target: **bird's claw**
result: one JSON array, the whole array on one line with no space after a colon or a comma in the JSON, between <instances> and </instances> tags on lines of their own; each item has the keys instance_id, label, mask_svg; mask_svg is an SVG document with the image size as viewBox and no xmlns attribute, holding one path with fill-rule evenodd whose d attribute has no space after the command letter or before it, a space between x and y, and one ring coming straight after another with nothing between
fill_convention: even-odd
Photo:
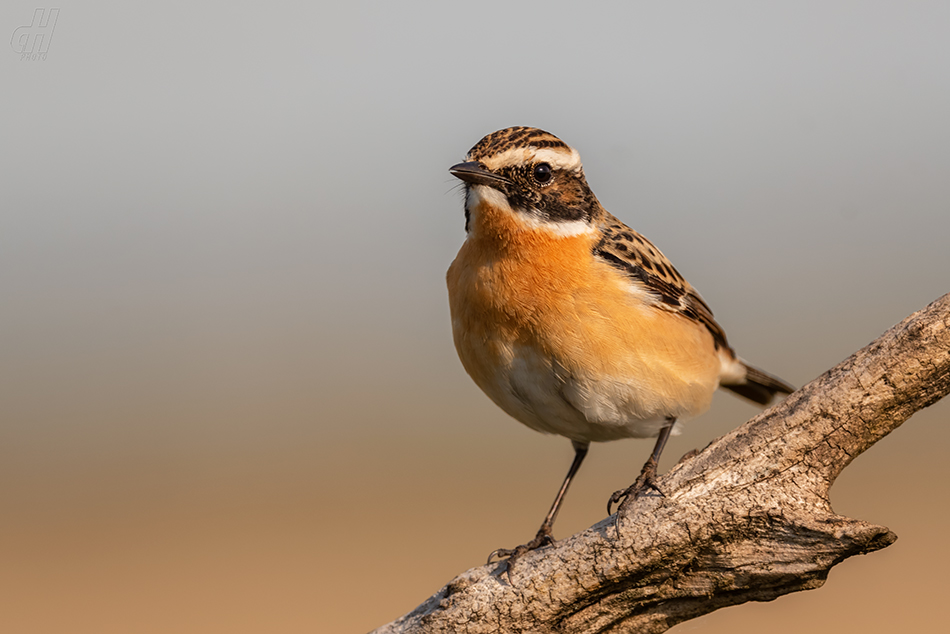
<instances>
[{"instance_id":1,"label":"bird's claw","mask_svg":"<svg viewBox=\"0 0 950 634\"><path fill-rule=\"evenodd\" d=\"M542 530L528 543L520 545L513 549L497 549L489 555L487 562L489 565L497 557L499 561L503 560L507 563L506 574L509 584L511 584L511 571L515 562L528 552L553 544L555 540L551 534Z\"/></svg>"},{"instance_id":2,"label":"bird's claw","mask_svg":"<svg viewBox=\"0 0 950 634\"><path fill-rule=\"evenodd\" d=\"M665 495L655 482L655 469L645 469L630 487L614 492L609 499L607 506L608 516L612 514L613 505L618 504L614 525L619 536L621 517L625 515L625 511L634 501L648 490L656 491L660 496L665 497Z\"/></svg>"}]
</instances>

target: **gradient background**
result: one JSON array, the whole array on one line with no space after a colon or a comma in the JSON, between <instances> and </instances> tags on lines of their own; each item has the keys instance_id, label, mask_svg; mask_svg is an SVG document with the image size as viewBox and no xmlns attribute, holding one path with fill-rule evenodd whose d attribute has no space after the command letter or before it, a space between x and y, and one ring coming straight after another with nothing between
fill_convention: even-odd
<instances>
[{"instance_id":1,"label":"gradient background","mask_svg":"<svg viewBox=\"0 0 950 634\"><path fill-rule=\"evenodd\" d=\"M704 295L742 356L800 386L950 289L950 4L937 2L651 3L600 5L480 2L460 3L302 3L180 2L63 2L46 62L22 62L6 44L0 59L0 167L0 631L14 633L362 632L400 616L493 550L532 537L571 459L570 444L517 425L488 401L463 372L451 343L443 274L463 238L461 198L447 169L486 133L515 124L550 129L582 152L589 182L607 208L657 243ZM889 526L901 539L885 551L843 563L820 590L724 610L679 626L680 632L925 631L944 623L950 556L946 534L950 402L922 412L846 470L831 493L837 512ZM608 494L632 481L653 443L629 441L595 446L561 514L556 535L563 537L601 520ZM753 416L756 408L724 394L668 448L661 469ZM36 4L15 0L0 8L0 36L30 22Z\"/></svg>"}]
</instances>

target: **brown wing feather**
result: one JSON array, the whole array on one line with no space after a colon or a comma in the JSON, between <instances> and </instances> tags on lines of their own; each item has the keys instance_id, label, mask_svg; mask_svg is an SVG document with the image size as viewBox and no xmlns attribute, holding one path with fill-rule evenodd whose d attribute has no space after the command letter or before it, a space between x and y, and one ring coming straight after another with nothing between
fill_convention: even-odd
<instances>
[{"instance_id":1,"label":"brown wing feather","mask_svg":"<svg viewBox=\"0 0 950 634\"><path fill-rule=\"evenodd\" d=\"M666 256L646 238L623 223L618 219L605 211L601 220L602 238L593 251L595 255L625 273L631 280L656 296L658 308L673 312L703 324L712 335L717 348L723 348L732 353L723 330L715 320L712 311L701 297L675 268Z\"/></svg>"}]
</instances>

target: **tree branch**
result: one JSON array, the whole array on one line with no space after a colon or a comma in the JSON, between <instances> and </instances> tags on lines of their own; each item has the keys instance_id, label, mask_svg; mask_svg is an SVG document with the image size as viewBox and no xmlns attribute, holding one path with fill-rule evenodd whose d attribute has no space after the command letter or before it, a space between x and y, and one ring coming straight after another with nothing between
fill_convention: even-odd
<instances>
[{"instance_id":1,"label":"tree branch","mask_svg":"<svg viewBox=\"0 0 950 634\"><path fill-rule=\"evenodd\" d=\"M846 465L920 409L929 406L950 392L950 293L896 325L872 343L781 402L674 467L657 482L665 495L643 495L616 524L611 517L576 535L522 557L506 579L504 561L463 572L415 610L375 631L380 634L453 632L663 632L678 623L730 605L774 599L782 594L821 587L832 567L846 558L884 548L897 539L887 528L833 514L827 491Z\"/></svg>"}]
</instances>

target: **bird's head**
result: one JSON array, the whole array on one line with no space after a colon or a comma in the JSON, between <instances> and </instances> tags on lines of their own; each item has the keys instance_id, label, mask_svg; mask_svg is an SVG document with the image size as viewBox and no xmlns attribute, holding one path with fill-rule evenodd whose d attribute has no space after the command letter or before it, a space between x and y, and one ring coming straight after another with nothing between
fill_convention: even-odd
<instances>
[{"instance_id":1,"label":"bird's head","mask_svg":"<svg viewBox=\"0 0 950 634\"><path fill-rule=\"evenodd\" d=\"M464 162L450 167L450 173L464 182L466 190L466 232L475 231L486 206L515 222L512 226L564 236L576 235L592 231L591 222L599 208L599 203L587 184L579 155L575 150L550 133L531 127L511 127L487 135L470 150Z\"/></svg>"}]
</instances>

